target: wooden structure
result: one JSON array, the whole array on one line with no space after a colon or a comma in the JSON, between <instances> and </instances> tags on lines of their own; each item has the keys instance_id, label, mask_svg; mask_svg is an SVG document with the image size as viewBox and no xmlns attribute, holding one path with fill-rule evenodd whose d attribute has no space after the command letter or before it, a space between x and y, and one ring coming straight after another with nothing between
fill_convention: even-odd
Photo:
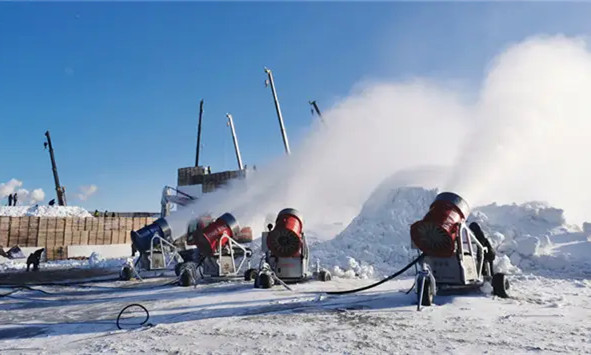
<instances>
[{"instance_id":1,"label":"wooden structure","mask_svg":"<svg viewBox=\"0 0 591 355\"><path fill-rule=\"evenodd\" d=\"M67 258L67 245L96 245L119 244L131 244L130 232L153 222L156 218L146 217L101 217L75 218L69 217L65 218L55 217L14 217L0 216L0 246L7 248L15 246L46 248L47 260L58 260Z\"/></svg>"}]
</instances>

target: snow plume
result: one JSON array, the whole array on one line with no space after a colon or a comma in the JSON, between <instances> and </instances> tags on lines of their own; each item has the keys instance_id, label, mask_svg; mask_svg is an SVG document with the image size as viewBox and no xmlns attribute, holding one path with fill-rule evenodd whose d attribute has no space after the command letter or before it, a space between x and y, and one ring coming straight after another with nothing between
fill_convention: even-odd
<instances>
[{"instance_id":1,"label":"snow plume","mask_svg":"<svg viewBox=\"0 0 591 355\"><path fill-rule=\"evenodd\" d=\"M415 170L427 180L431 170L439 171L429 166L453 163L460 139L465 111L459 98L448 90L426 80L400 84L375 84L358 88L350 98L344 100L323 115L328 126L314 125L306 139L290 156L253 172L246 181L236 182L228 188L205 196L196 203L178 211L169 218L173 228L183 230L189 217L210 211L215 217L228 211L233 213L243 225L250 225L257 233L264 225L265 217L269 214L274 216L282 209L288 207L296 208L302 212L307 227L322 228L334 230L328 238L341 231L359 211L363 203L376 186L386 177L394 173L413 169L410 173L400 176L401 180L412 182ZM440 147L443 139L452 143L448 151L442 151ZM439 132L449 131L444 138ZM329 228L336 224L338 228ZM417 169L418 164L424 168Z\"/></svg>"},{"instance_id":2,"label":"snow plume","mask_svg":"<svg viewBox=\"0 0 591 355\"><path fill-rule=\"evenodd\" d=\"M84 186L80 186L78 190L80 191L77 195L78 199L82 201L85 201L90 197L97 192L98 188L96 185L92 184L90 185Z\"/></svg>"},{"instance_id":3,"label":"snow plume","mask_svg":"<svg viewBox=\"0 0 591 355\"><path fill-rule=\"evenodd\" d=\"M469 135L448 188L463 195L474 205L494 201L506 203L542 200L564 208L568 219L578 223L591 213L591 191L586 187L591 179L591 141L589 137L591 130L591 53L583 40L560 37L535 38L513 46L495 60L482 86L480 97L473 110L474 114Z\"/></svg>"},{"instance_id":4,"label":"snow plume","mask_svg":"<svg viewBox=\"0 0 591 355\"><path fill-rule=\"evenodd\" d=\"M587 164L590 148L591 114L591 55L581 40L558 37L531 39L509 48L495 59L484 79L478 96L468 103L462 93L425 79L418 79L404 83L373 83L357 87L352 94L323 114L328 125L314 124L305 140L293 150L293 154L257 171L245 181L232 184L226 189L207 195L196 203L178 211L169 218L173 228L183 230L191 217L209 211L215 216L228 211L233 213L243 225L250 225L256 230L262 228L266 216L286 207L295 207L303 213L306 227L314 227L339 224L341 231L359 211L364 201L383 179L395 173L404 178L406 185L420 185L452 190L462 194L473 206L494 202L521 202L540 199L565 208L567 216L579 221L591 207L591 191L585 187L591 179L591 165ZM430 182L426 185L415 178L418 167L422 167L422 178ZM435 174L426 174L429 166L444 166Z\"/></svg>"},{"instance_id":5,"label":"snow plume","mask_svg":"<svg viewBox=\"0 0 591 355\"><path fill-rule=\"evenodd\" d=\"M17 193L18 205L29 205L38 203L44 200L45 194L43 190L39 188L32 191L22 188L23 182L13 178L5 183L0 183L0 198L7 198L10 194Z\"/></svg>"}]
</instances>

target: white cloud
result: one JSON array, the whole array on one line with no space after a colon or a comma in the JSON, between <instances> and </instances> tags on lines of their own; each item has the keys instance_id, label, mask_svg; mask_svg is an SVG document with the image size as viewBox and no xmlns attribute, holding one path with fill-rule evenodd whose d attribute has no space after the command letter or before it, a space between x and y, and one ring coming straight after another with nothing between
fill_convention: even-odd
<instances>
[{"instance_id":1,"label":"white cloud","mask_svg":"<svg viewBox=\"0 0 591 355\"><path fill-rule=\"evenodd\" d=\"M31 194L31 200L32 200L36 202L40 202L44 200L45 198L45 194L43 190L39 188L38 189L34 189Z\"/></svg>"},{"instance_id":2,"label":"white cloud","mask_svg":"<svg viewBox=\"0 0 591 355\"><path fill-rule=\"evenodd\" d=\"M0 198L4 198L11 194L12 194L17 191L17 189L23 185L22 181L12 178L14 179L12 179L5 183L0 183Z\"/></svg>"},{"instance_id":3,"label":"white cloud","mask_svg":"<svg viewBox=\"0 0 591 355\"><path fill-rule=\"evenodd\" d=\"M90 185L80 186L78 190L80 191L77 195L78 199L82 201L85 201L91 196L97 192L98 188L96 185L92 184Z\"/></svg>"},{"instance_id":4,"label":"white cloud","mask_svg":"<svg viewBox=\"0 0 591 355\"><path fill-rule=\"evenodd\" d=\"M17 195L17 205L21 206L37 204L45 199L45 195L44 191L40 188L35 189L32 191L22 188L23 182L14 178L5 183L0 183L0 198L5 198L9 195L16 193Z\"/></svg>"}]
</instances>

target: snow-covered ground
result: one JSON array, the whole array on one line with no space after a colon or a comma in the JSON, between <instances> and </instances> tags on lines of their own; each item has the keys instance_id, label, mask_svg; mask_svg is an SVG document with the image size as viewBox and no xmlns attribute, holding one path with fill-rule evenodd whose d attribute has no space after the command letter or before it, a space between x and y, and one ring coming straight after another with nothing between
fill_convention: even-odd
<instances>
[{"instance_id":1,"label":"snow-covered ground","mask_svg":"<svg viewBox=\"0 0 591 355\"><path fill-rule=\"evenodd\" d=\"M277 287L271 290L253 289L252 284L240 281L198 285L195 289L166 285L171 279L154 279L141 282L107 282L73 286L46 286L20 291L0 299L0 349L8 353L165 353L422 353L430 352L445 353L591 353L591 265L588 257L591 253L591 231L588 224L581 227L566 224L562 210L537 202L518 205L491 205L475 208L470 219L479 222L498 250L496 267L511 274L511 299L501 299L491 296L486 289L465 294L436 295L435 306L416 311L416 295L404 293L413 286L412 273L368 291L344 296L327 296L324 291L349 289L366 285L406 264L416 253L409 245L409 225L425 214L437 191L414 187L401 188L385 183L374 192L355 219L331 240L320 234L335 227L307 232L319 236L312 247L312 263L317 259L340 277L328 283L313 282L294 286L294 292ZM115 319L120 310L129 303L140 303L150 310L152 327L138 329L116 330ZM81 262L82 267L116 267L125 260L103 261L96 255L91 261Z\"/></svg>"},{"instance_id":2,"label":"snow-covered ground","mask_svg":"<svg viewBox=\"0 0 591 355\"><path fill-rule=\"evenodd\" d=\"M6 216L17 217L22 216L45 217L93 217L88 211L81 207L73 206L0 206L0 216Z\"/></svg>"},{"instance_id":3,"label":"snow-covered ground","mask_svg":"<svg viewBox=\"0 0 591 355\"><path fill-rule=\"evenodd\" d=\"M253 289L251 283L241 282L200 285L195 288L155 286L168 280L153 280L143 283L102 283L87 287L42 287L47 294L36 291L24 291L14 294L0 304L0 347L3 353L60 353L77 354L114 353L350 353L524 353L531 352L554 353L591 353L591 281L578 279L554 279L535 276L520 276L513 279L513 299L500 299L481 294L437 296L436 305L416 312L415 295L403 293L413 284L411 279L396 280L362 293L344 296L325 296L320 291L357 287L369 281L340 279L329 283L314 282L296 286L294 293L278 287L272 290ZM152 327L117 330L114 320L120 310L129 303L140 303L149 310ZM142 322L143 313L129 313L136 318L123 320L126 324Z\"/></svg>"}]
</instances>

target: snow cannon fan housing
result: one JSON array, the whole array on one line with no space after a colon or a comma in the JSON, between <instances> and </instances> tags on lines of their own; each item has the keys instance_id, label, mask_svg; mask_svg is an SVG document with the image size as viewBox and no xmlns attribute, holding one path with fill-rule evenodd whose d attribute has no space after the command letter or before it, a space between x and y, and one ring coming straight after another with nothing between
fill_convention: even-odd
<instances>
[{"instance_id":1,"label":"snow cannon fan housing","mask_svg":"<svg viewBox=\"0 0 591 355\"><path fill-rule=\"evenodd\" d=\"M426 256L441 257L449 257L453 256L455 252L456 242L460 229L460 224L465 221L470 212L469 204L456 193L444 192L437 195L428 212L423 219L412 224L410 232L412 241Z\"/></svg>"},{"instance_id":2,"label":"snow cannon fan housing","mask_svg":"<svg viewBox=\"0 0 591 355\"><path fill-rule=\"evenodd\" d=\"M163 218L159 218L151 224L141 228L136 231L131 231L131 237L132 243L138 251L145 252L149 250L151 246L152 238L157 234L162 238L172 243L171 236L171 229L167 221Z\"/></svg>"},{"instance_id":3,"label":"snow cannon fan housing","mask_svg":"<svg viewBox=\"0 0 591 355\"><path fill-rule=\"evenodd\" d=\"M303 235L302 234L303 221L301 214L297 210L288 208L280 211L277 217L274 228L270 231L267 237L267 247L275 256L284 257L292 257L300 255L303 244L302 239Z\"/></svg>"},{"instance_id":4,"label":"snow cannon fan housing","mask_svg":"<svg viewBox=\"0 0 591 355\"><path fill-rule=\"evenodd\" d=\"M212 256L219 247L223 247L229 242L228 238L221 238L225 235L230 238L232 238L241 232L237 220L229 213L225 213L214 221L208 224L206 221L198 221L198 227L192 234L188 235L187 242L188 244L192 244L197 246L201 254L207 256Z\"/></svg>"}]
</instances>

